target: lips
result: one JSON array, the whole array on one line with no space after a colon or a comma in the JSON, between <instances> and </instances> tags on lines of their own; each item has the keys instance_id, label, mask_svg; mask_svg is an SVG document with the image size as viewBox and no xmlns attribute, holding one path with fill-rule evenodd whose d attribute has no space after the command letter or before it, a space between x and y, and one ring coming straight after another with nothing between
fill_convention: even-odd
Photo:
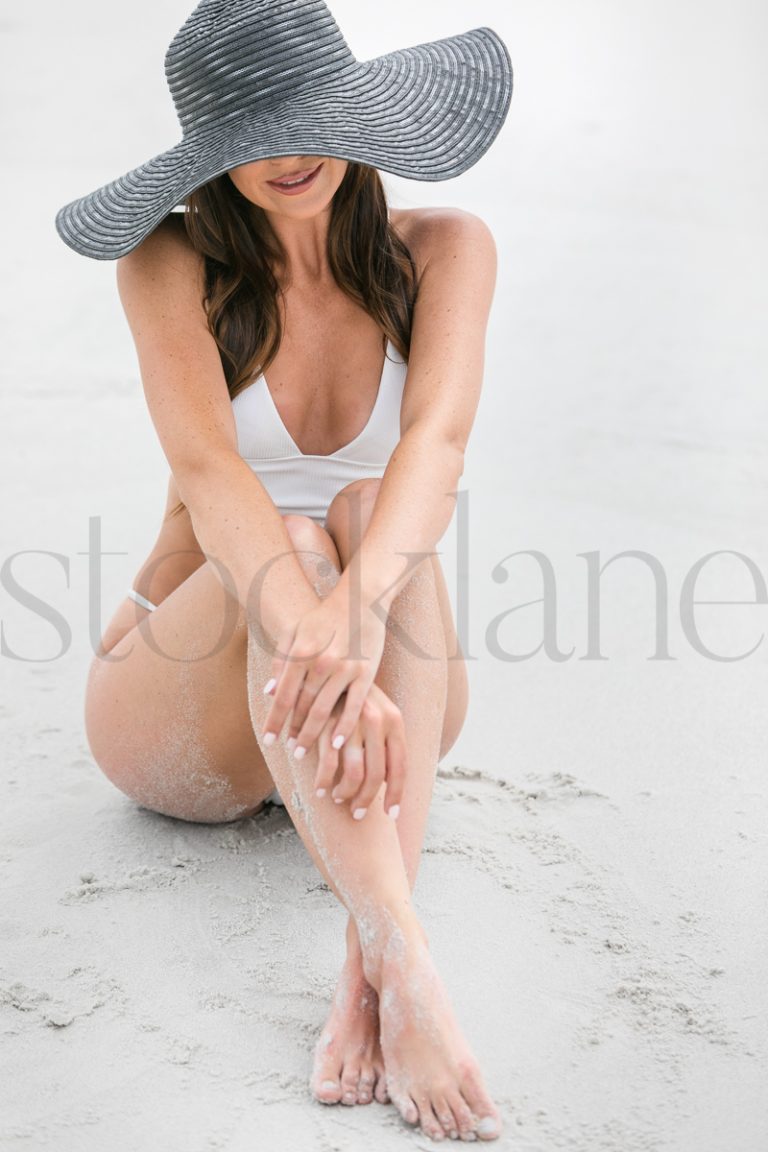
<instances>
[{"instance_id":1,"label":"lips","mask_svg":"<svg viewBox=\"0 0 768 1152\"><path fill-rule=\"evenodd\" d=\"M311 185L322 167L322 163L314 168L310 168L298 171L267 182L273 188L283 193L294 193L302 191Z\"/></svg>"}]
</instances>

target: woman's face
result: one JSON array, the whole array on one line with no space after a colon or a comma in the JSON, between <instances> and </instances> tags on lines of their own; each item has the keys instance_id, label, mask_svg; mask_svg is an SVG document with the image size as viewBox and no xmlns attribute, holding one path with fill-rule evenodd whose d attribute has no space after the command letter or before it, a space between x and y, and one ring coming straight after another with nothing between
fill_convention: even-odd
<instances>
[{"instance_id":1,"label":"woman's face","mask_svg":"<svg viewBox=\"0 0 768 1152\"><path fill-rule=\"evenodd\" d=\"M248 163L229 170L228 175L240 193L251 202L268 212L276 213L296 219L306 219L318 215L328 208L346 173L348 166L347 161L334 158L303 155L272 158Z\"/></svg>"}]
</instances>

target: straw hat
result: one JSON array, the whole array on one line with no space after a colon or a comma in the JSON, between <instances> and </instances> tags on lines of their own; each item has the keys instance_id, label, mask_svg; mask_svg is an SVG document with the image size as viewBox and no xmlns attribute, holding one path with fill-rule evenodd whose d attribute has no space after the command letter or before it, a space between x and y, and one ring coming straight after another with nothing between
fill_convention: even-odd
<instances>
[{"instance_id":1,"label":"straw hat","mask_svg":"<svg viewBox=\"0 0 768 1152\"><path fill-rule=\"evenodd\" d=\"M202 0L170 43L165 59L165 73L183 133L181 142L101 188L62 207L55 218L58 234L74 251L96 259L115 259L134 249L188 194L230 168L264 158L300 155L337 157L417 180L434 181L456 177L476 163L492 144L506 118L512 94L512 68L507 48L496 32L483 27L449 38L401 50L362 62L353 56L324 0Z\"/></svg>"}]
</instances>

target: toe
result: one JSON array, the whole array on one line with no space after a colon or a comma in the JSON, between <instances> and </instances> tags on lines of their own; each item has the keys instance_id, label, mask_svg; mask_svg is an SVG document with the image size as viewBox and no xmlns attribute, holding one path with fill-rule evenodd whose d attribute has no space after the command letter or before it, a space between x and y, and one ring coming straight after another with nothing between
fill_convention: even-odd
<instances>
[{"instance_id":1,"label":"toe","mask_svg":"<svg viewBox=\"0 0 768 1152\"><path fill-rule=\"evenodd\" d=\"M447 1095L447 1101L456 1120L460 1139L473 1141L477 1139L475 1132L475 1120L469 1107L459 1093Z\"/></svg>"},{"instance_id":2,"label":"toe","mask_svg":"<svg viewBox=\"0 0 768 1152\"><path fill-rule=\"evenodd\" d=\"M438 1120L444 1131L445 1135L454 1140L458 1139L459 1133L459 1125L455 1118L446 1098L443 1096L436 1098L433 1102L433 1109Z\"/></svg>"},{"instance_id":3,"label":"toe","mask_svg":"<svg viewBox=\"0 0 768 1152\"><path fill-rule=\"evenodd\" d=\"M465 1076L462 1082L461 1089L463 1098L474 1116L473 1128L478 1138L482 1140L492 1140L498 1138L502 1127L500 1117L476 1070L472 1069Z\"/></svg>"},{"instance_id":4,"label":"toe","mask_svg":"<svg viewBox=\"0 0 768 1152\"><path fill-rule=\"evenodd\" d=\"M360 1076L358 1084L357 1099L357 1104L367 1104L371 1102L373 1097L373 1092L376 1079L372 1069L363 1069Z\"/></svg>"},{"instance_id":5,"label":"toe","mask_svg":"<svg viewBox=\"0 0 768 1152\"><path fill-rule=\"evenodd\" d=\"M497 1139L500 1136L502 1127L499 1116L495 1114L488 1114L479 1119L475 1127L476 1134L480 1140L488 1141Z\"/></svg>"},{"instance_id":6,"label":"toe","mask_svg":"<svg viewBox=\"0 0 768 1152\"><path fill-rule=\"evenodd\" d=\"M432 1140L438 1142L445 1139L445 1133L435 1114L429 1099L420 1097L416 1099L419 1112L419 1120L422 1131Z\"/></svg>"},{"instance_id":7,"label":"toe","mask_svg":"<svg viewBox=\"0 0 768 1152\"><path fill-rule=\"evenodd\" d=\"M323 1032L315 1047L310 1085L310 1089L313 1095L320 1103L335 1104L339 1102L342 1092L340 1080L341 1062L337 1053L331 1050L332 1037L329 1033Z\"/></svg>"},{"instance_id":8,"label":"toe","mask_svg":"<svg viewBox=\"0 0 768 1152\"><path fill-rule=\"evenodd\" d=\"M342 1072L341 1081L342 1094L341 1097L341 1103L345 1105L353 1105L357 1103L358 1095L358 1088L360 1077L360 1067L356 1064L347 1064Z\"/></svg>"},{"instance_id":9,"label":"toe","mask_svg":"<svg viewBox=\"0 0 768 1152\"><path fill-rule=\"evenodd\" d=\"M374 1092L374 1096L377 1102L384 1104L390 1103L390 1098L388 1090L386 1074L380 1071L376 1084Z\"/></svg>"},{"instance_id":10,"label":"toe","mask_svg":"<svg viewBox=\"0 0 768 1152\"><path fill-rule=\"evenodd\" d=\"M419 1111L414 1102L408 1095L392 1092L391 1097L402 1118L409 1124L414 1125L419 1122Z\"/></svg>"},{"instance_id":11,"label":"toe","mask_svg":"<svg viewBox=\"0 0 768 1152\"><path fill-rule=\"evenodd\" d=\"M339 1103L342 1095L342 1088L339 1078L334 1079L329 1076L324 1077L326 1078L313 1080L312 1092L314 1096L319 1102L327 1104L334 1104Z\"/></svg>"}]
</instances>

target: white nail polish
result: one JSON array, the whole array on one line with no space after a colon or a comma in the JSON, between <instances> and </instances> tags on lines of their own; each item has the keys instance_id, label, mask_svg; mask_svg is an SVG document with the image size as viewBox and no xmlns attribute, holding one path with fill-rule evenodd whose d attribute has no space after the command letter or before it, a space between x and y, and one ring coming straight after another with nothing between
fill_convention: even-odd
<instances>
[{"instance_id":1,"label":"white nail polish","mask_svg":"<svg viewBox=\"0 0 768 1152\"><path fill-rule=\"evenodd\" d=\"M263 694L269 694L275 687L277 682L275 678L271 678L263 688Z\"/></svg>"},{"instance_id":2,"label":"white nail polish","mask_svg":"<svg viewBox=\"0 0 768 1152\"><path fill-rule=\"evenodd\" d=\"M338 798L334 797L334 801L337 805L340 804L344 803L344 799L342 798Z\"/></svg>"},{"instance_id":3,"label":"white nail polish","mask_svg":"<svg viewBox=\"0 0 768 1152\"><path fill-rule=\"evenodd\" d=\"M293 737L289 737L286 742L286 747L289 752L292 752L296 745L298 741Z\"/></svg>"},{"instance_id":4,"label":"white nail polish","mask_svg":"<svg viewBox=\"0 0 768 1152\"><path fill-rule=\"evenodd\" d=\"M498 1123L494 1117L485 1117L479 1121L476 1127L476 1132L481 1135L490 1135L498 1133Z\"/></svg>"},{"instance_id":5,"label":"white nail polish","mask_svg":"<svg viewBox=\"0 0 768 1152\"><path fill-rule=\"evenodd\" d=\"M394 805L388 810L388 814L391 819L396 820L398 819L400 812L400 805Z\"/></svg>"},{"instance_id":6,"label":"white nail polish","mask_svg":"<svg viewBox=\"0 0 768 1152\"><path fill-rule=\"evenodd\" d=\"M276 733L268 732L263 735L263 743L265 747L271 747L275 743L276 739Z\"/></svg>"},{"instance_id":7,"label":"white nail polish","mask_svg":"<svg viewBox=\"0 0 768 1152\"><path fill-rule=\"evenodd\" d=\"M335 750L340 750L343 746L345 742L345 735L339 735L332 741L332 748Z\"/></svg>"},{"instance_id":8,"label":"white nail polish","mask_svg":"<svg viewBox=\"0 0 768 1152\"><path fill-rule=\"evenodd\" d=\"M353 818L358 821L363 819L367 813L367 808L358 808L353 813Z\"/></svg>"},{"instance_id":9,"label":"white nail polish","mask_svg":"<svg viewBox=\"0 0 768 1152\"><path fill-rule=\"evenodd\" d=\"M319 798L323 798L326 796L327 792L325 788L320 788L316 790L316 796Z\"/></svg>"},{"instance_id":10,"label":"white nail polish","mask_svg":"<svg viewBox=\"0 0 768 1152\"><path fill-rule=\"evenodd\" d=\"M298 745L293 751L293 755L296 760L302 760L306 754L306 749L302 746Z\"/></svg>"}]
</instances>

